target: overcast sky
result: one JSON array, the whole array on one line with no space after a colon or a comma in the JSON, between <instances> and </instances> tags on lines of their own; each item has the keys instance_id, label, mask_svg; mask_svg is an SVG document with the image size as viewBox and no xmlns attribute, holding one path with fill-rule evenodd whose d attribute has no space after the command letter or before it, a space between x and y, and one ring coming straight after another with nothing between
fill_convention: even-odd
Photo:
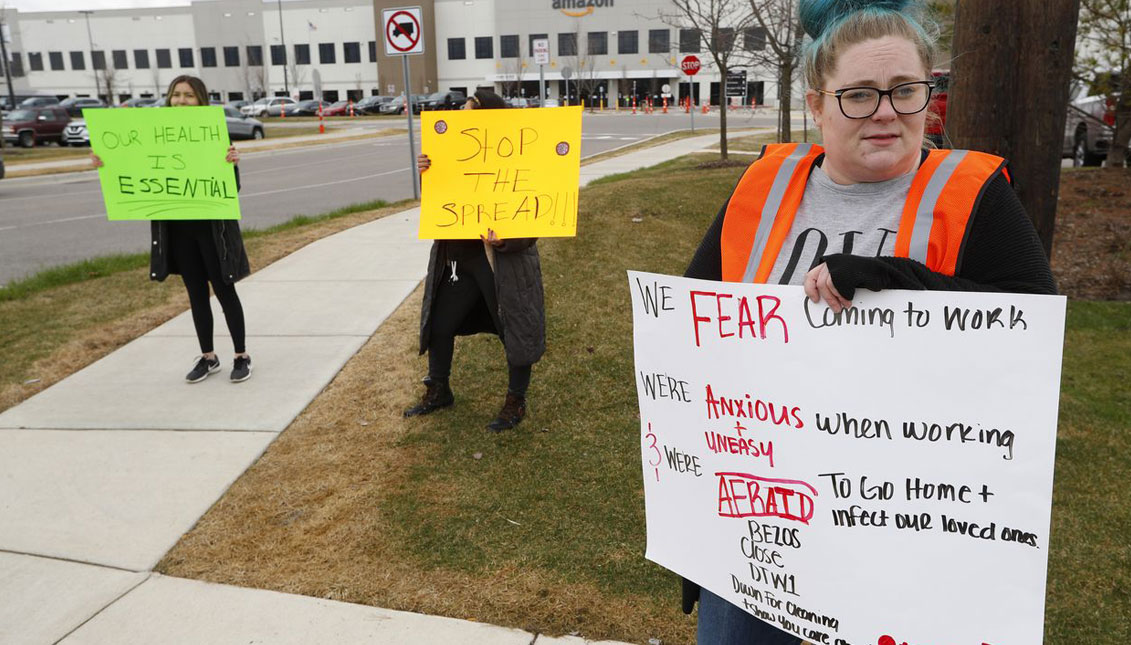
<instances>
[{"instance_id":1,"label":"overcast sky","mask_svg":"<svg viewBox=\"0 0 1131 645\"><path fill-rule=\"evenodd\" d=\"M39 11L66 11L85 10L112 9L149 7L188 6L188 0L0 0L0 5L26 12Z\"/></svg>"}]
</instances>

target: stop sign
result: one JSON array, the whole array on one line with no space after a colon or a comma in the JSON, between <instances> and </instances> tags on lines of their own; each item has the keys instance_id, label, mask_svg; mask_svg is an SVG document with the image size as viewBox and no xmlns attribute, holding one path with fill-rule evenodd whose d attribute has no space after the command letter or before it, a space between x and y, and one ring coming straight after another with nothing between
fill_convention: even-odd
<instances>
[{"instance_id":1,"label":"stop sign","mask_svg":"<svg viewBox=\"0 0 1131 645\"><path fill-rule=\"evenodd\" d=\"M692 55L688 55L681 62L681 68L683 72L689 76L697 74L701 67L701 63L697 57Z\"/></svg>"}]
</instances>

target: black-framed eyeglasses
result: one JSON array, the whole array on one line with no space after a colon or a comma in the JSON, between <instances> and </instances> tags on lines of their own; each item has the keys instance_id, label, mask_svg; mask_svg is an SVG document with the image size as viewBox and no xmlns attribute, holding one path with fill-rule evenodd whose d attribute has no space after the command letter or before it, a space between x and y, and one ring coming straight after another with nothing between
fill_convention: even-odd
<instances>
[{"instance_id":1,"label":"black-framed eyeglasses","mask_svg":"<svg viewBox=\"0 0 1131 645\"><path fill-rule=\"evenodd\" d=\"M881 100L884 96L888 97L895 112L904 115L915 114L925 109L929 103L935 83L931 81L913 81L898 84L885 91L874 87L849 87L832 91L817 89L819 93L836 97L840 110L845 117L852 119L863 119L871 117L878 110Z\"/></svg>"}]
</instances>

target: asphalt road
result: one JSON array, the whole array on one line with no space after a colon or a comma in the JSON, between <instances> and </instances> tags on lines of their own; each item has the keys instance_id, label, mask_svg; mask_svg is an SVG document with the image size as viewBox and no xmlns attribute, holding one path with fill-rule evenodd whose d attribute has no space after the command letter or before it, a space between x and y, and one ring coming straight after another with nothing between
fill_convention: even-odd
<instances>
[{"instance_id":1,"label":"asphalt road","mask_svg":"<svg viewBox=\"0 0 1131 645\"><path fill-rule=\"evenodd\" d=\"M374 141L351 142L245 154L240 163L242 186L240 197L243 228L264 228L303 214L315 215L346 206L379 199L391 202L413 197L407 136L403 134ZM150 244L149 226L141 222L107 222L97 178L93 171L0 181L0 285L42 269L114 253L144 252ZM673 112L666 115L586 114L583 121L582 153L584 157L637 142L654 135L690 127L689 115ZM728 119L730 127L772 127L775 114L764 110L754 117L744 112L733 112ZM718 116L696 114L695 127L718 127ZM365 123L388 127L405 122L374 121Z\"/></svg>"}]
</instances>

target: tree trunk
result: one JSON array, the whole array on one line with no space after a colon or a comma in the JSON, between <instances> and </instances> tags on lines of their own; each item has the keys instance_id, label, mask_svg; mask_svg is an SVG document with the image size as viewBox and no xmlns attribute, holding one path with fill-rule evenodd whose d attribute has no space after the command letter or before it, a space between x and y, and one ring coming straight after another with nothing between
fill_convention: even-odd
<instances>
[{"instance_id":1,"label":"tree trunk","mask_svg":"<svg viewBox=\"0 0 1131 645\"><path fill-rule=\"evenodd\" d=\"M1046 253L1051 257L1065 122L1080 0L997 0L958 0L955 13L954 58L946 121L956 146L1000 155L1010 160L1010 172L1020 199L1035 226Z\"/></svg>"},{"instance_id":2,"label":"tree trunk","mask_svg":"<svg viewBox=\"0 0 1131 645\"><path fill-rule=\"evenodd\" d=\"M780 67L779 84L779 121L778 126L780 143L788 143L792 142L791 127L792 80L793 72L793 61L784 61Z\"/></svg>"},{"instance_id":3,"label":"tree trunk","mask_svg":"<svg viewBox=\"0 0 1131 645\"><path fill-rule=\"evenodd\" d=\"M721 160L726 161L728 157L727 124L728 103L729 99L726 94L726 86L727 68L720 66L721 73L720 94L720 156Z\"/></svg>"},{"instance_id":4,"label":"tree trunk","mask_svg":"<svg viewBox=\"0 0 1131 645\"><path fill-rule=\"evenodd\" d=\"M1122 167L1126 161L1131 160L1128 154L1128 144L1131 137L1131 69L1127 70L1120 82L1118 98L1115 107L1115 125L1112 142L1105 164L1110 167Z\"/></svg>"}]
</instances>

